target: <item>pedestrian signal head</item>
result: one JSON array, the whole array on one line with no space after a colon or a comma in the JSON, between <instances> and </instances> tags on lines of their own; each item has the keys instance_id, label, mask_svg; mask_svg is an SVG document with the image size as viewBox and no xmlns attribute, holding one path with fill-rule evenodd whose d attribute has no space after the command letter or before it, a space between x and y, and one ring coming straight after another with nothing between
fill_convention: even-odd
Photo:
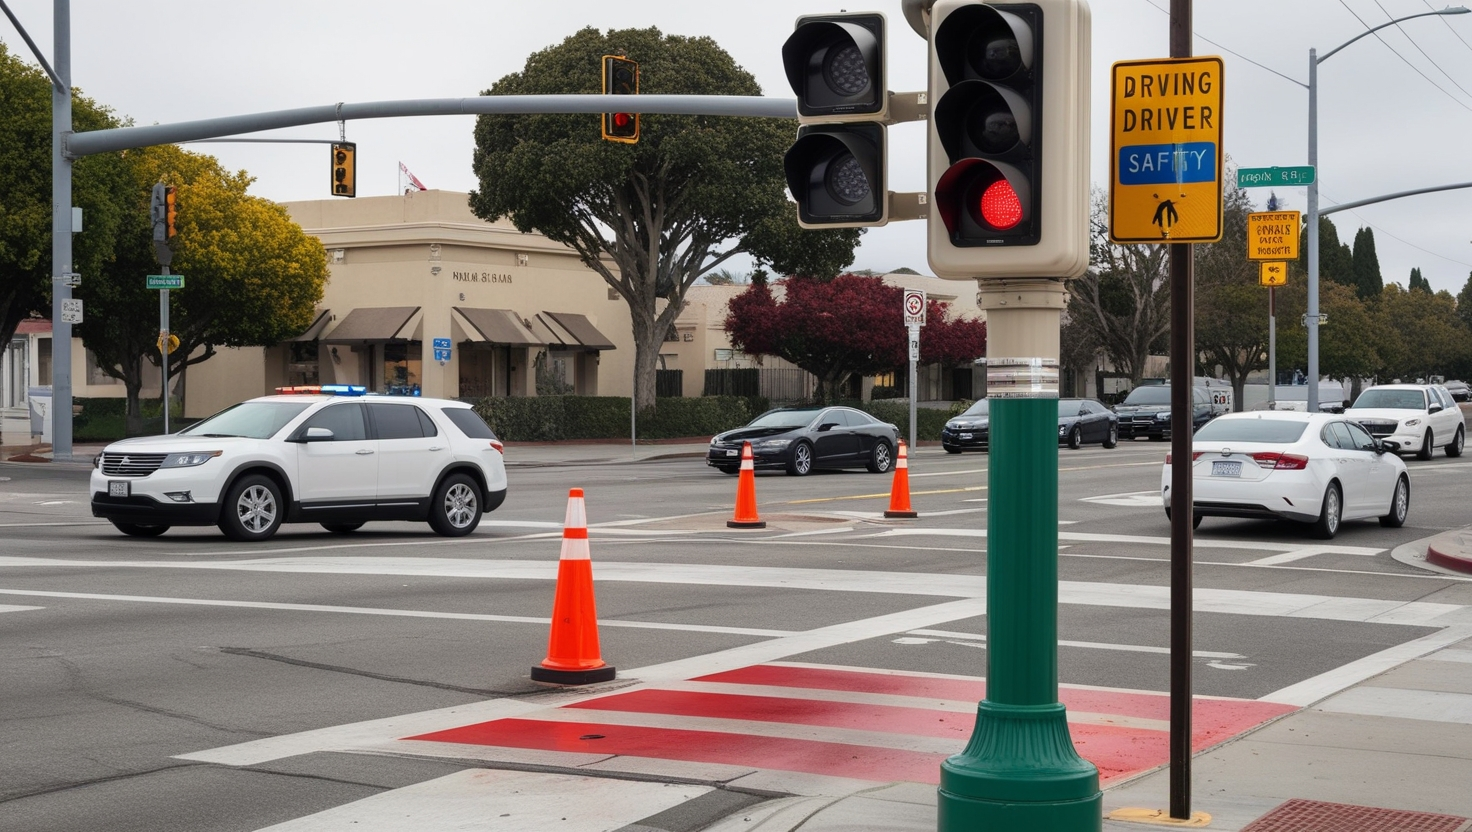
<instances>
[{"instance_id":1,"label":"pedestrian signal head","mask_svg":"<svg viewBox=\"0 0 1472 832\"><path fill-rule=\"evenodd\" d=\"M331 144L331 192L333 196L355 197L355 157L356 147L355 143L345 142Z\"/></svg>"}]
</instances>

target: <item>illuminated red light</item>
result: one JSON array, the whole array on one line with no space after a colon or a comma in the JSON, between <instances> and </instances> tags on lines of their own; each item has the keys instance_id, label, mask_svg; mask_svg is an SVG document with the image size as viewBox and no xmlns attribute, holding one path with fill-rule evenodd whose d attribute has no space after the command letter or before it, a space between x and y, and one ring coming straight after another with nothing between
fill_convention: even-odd
<instances>
[{"instance_id":1,"label":"illuminated red light","mask_svg":"<svg viewBox=\"0 0 1472 832\"><path fill-rule=\"evenodd\" d=\"M613 116L613 121L614 125L621 128L629 126L632 122L632 115L628 113L615 113Z\"/></svg>"},{"instance_id":2,"label":"illuminated red light","mask_svg":"<svg viewBox=\"0 0 1472 832\"><path fill-rule=\"evenodd\" d=\"M988 225L997 230L1008 230L1018 225L1023 219L1021 202L1016 192L1006 179L999 179L986 186L980 198L980 212L982 220Z\"/></svg>"}]
</instances>

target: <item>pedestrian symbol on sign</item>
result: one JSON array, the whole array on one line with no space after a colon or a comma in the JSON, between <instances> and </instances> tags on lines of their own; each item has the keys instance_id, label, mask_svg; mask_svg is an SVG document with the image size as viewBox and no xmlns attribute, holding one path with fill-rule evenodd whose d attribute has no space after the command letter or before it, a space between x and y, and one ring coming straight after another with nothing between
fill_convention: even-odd
<instances>
[{"instance_id":1,"label":"pedestrian symbol on sign","mask_svg":"<svg viewBox=\"0 0 1472 832\"><path fill-rule=\"evenodd\" d=\"M1162 237L1169 237L1171 227L1180 219L1173 200L1167 199L1159 203L1155 211L1152 223L1160 227ZM1159 199L1158 194L1154 194L1155 199Z\"/></svg>"}]
</instances>

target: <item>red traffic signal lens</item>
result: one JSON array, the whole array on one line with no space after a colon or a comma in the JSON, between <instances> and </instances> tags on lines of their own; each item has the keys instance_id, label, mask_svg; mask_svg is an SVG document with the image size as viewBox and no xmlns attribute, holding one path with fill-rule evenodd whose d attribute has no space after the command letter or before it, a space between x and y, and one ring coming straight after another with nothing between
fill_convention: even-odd
<instances>
[{"instance_id":1,"label":"red traffic signal lens","mask_svg":"<svg viewBox=\"0 0 1472 832\"><path fill-rule=\"evenodd\" d=\"M1019 196L1010 183L1004 178L1000 178L983 188L979 201L979 215L984 223L997 230L1009 230L1017 226L1023 219L1023 209Z\"/></svg>"},{"instance_id":2,"label":"red traffic signal lens","mask_svg":"<svg viewBox=\"0 0 1472 832\"><path fill-rule=\"evenodd\" d=\"M621 113L614 113L612 119L615 126L621 128L626 128L632 123L633 117L628 113Z\"/></svg>"}]
</instances>

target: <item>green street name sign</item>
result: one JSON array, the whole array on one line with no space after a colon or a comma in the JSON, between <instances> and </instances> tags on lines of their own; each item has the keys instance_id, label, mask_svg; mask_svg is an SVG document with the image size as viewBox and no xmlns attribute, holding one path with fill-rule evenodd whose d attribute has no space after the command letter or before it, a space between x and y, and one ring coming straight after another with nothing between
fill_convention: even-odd
<instances>
[{"instance_id":1,"label":"green street name sign","mask_svg":"<svg viewBox=\"0 0 1472 832\"><path fill-rule=\"evenodd\" d=\"M172 274L168 275L148 275L146 278L146 288L155 290L172 289L182 289L184 286L184 276L180 274Z\"/></svg>"},{"instance_id":2,"label":"green street name sign","mask_svg":"<svg viewBox=\"0 0 1472 832\"><path fill-rule=\"evenodd\" d=\"M1315 182L1315 168L1311 166L1275 167L1265 168L1240 168L1237 174L1237 183L1239 187L1296 186L1305 186Z\"/></svg>"}]
</instances>

